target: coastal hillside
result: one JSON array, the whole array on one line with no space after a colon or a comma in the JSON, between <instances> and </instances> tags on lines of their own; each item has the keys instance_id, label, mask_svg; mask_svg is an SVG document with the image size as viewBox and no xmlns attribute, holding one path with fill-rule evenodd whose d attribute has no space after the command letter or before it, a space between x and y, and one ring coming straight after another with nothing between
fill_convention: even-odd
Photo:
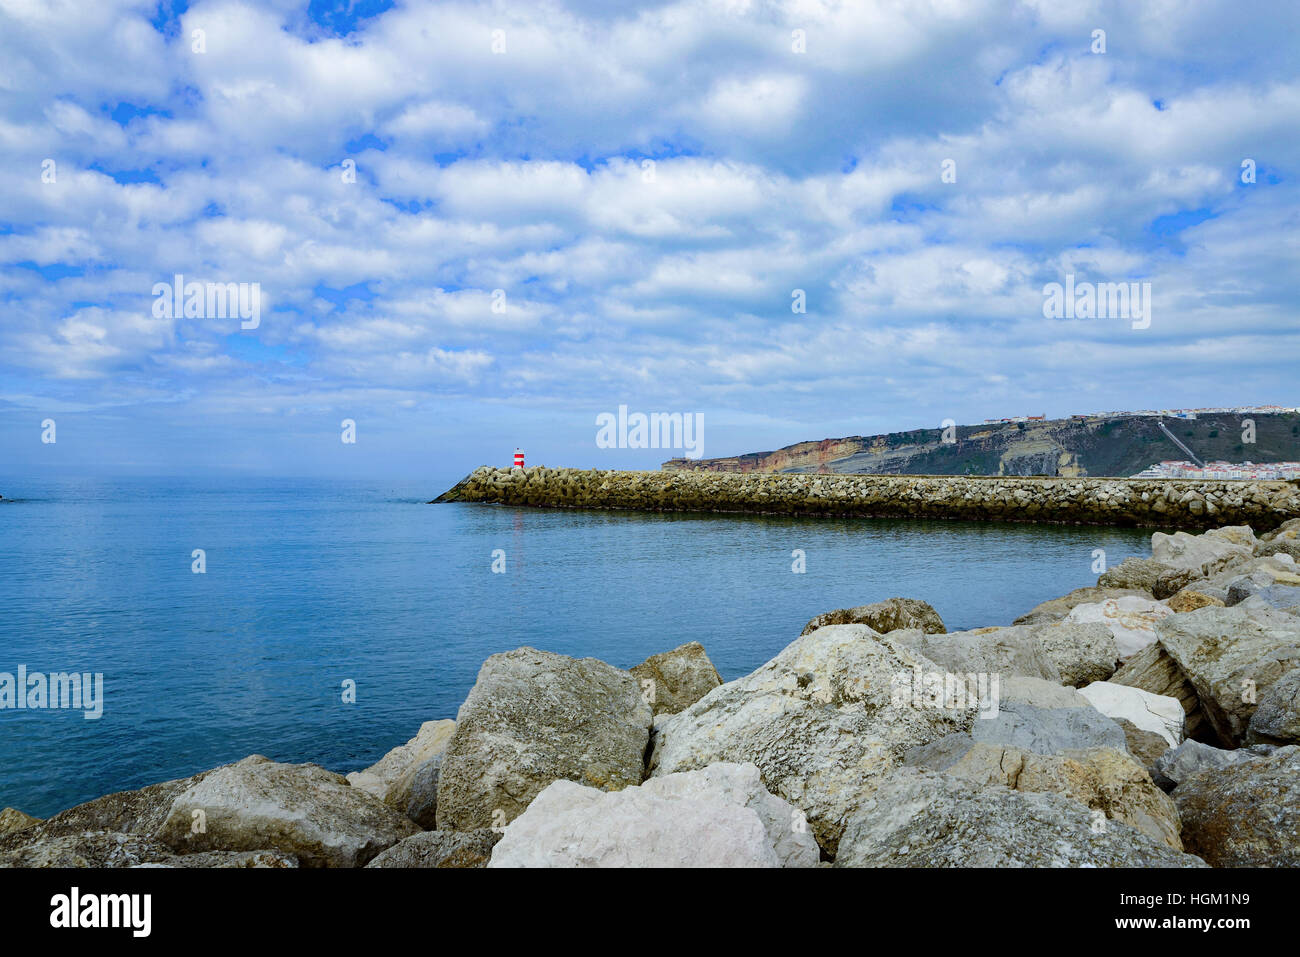
<instances>
[{"instance_id":1,"label":"coastal hillside","mask_svg":"<svg viewBox=\"0 0 1300 957\"><path fill-rule=\"evenodd\" d=\"M1130 476L1162 460L1182 460L1188 456L1161 430L1155 417L1134 415L1024 421L955 427L955 442L944 443L944 430L939 428L801 442L778 450L711 459L672 459L662 464L664 470L729 472L852 473L947 475L1063 476ZM1248 414L1225 412L1191 419L1165 418L1165 425L1200 458L1207 460L1266 462L1300 460L1300 413ZM1243 442L1243 420L1254 420L1255 443Z\"/></svg>"}]
</instances>

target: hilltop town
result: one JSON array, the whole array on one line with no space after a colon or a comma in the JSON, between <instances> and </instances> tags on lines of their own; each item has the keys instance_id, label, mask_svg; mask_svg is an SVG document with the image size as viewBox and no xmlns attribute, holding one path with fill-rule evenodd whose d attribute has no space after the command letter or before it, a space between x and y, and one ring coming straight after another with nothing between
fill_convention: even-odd
<instances>
[{"instance_id":1,"label":"hilltop town","mask_svg":"<svg viewBox=\"0 0 1300 957\"><path fill-rule=\"evenodd\" d=\"M1118 411L1076 414L1069 416L1070 420L1108 419L1130 417L1176 418L1194 420L1201 416L1214 414L1235 415L1300 413L1300 407L1286 407L1273 405L1212 408ZM1024 415L1011 417L983 419L984 424L1031 422L1043 422L1048 421L1045 415Z\"/></svg>"},{"instance_id":2,"label":"hilltop town","mask_svg":"<svg viewBox=\"0 0 1300 957\"><path fill-rule=\"evenodd\" d=\"M1135 478L1192 478L1215 479L1287 480L1300 479L1300 461L1258 464L1247 461L1243 463L1213 462L1200 466L1188 461L1166 460L1131 476Z\"/></svg>"}]
</instances>

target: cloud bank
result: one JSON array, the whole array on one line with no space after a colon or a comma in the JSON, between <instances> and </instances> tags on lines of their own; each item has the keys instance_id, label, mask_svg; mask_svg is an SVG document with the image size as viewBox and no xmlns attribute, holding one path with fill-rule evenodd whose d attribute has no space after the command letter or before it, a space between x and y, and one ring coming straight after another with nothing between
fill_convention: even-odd
<instances>
[{"instance_id":1,"label":"cloud bank","mask_svg":"<svg viewBox=\"0 0 1300 957\"><path fill-rule=\"evenodd\" d=\"M1157 406L1296 402L1300 84L1293 48L1300 12L1292 3L921 2L419 3L76 3L0 0L0 442L18 470L55 460L67 466L421 475L507 461L517 443L548 464L649 467L665 456L596 447L595 416L618 408L704 413L712 456L826 436L936 426L941 420ZM1094 282L1150 282L1152 324L1043 318L1043 287L1069 274ZM153 314L151 289L178 274L202 282L259 284L261 323ZM61 416L58 452L40 446L39 422ZM357 420L358 446L338 442L341 418Z\"/></svg>"}]
</instances>

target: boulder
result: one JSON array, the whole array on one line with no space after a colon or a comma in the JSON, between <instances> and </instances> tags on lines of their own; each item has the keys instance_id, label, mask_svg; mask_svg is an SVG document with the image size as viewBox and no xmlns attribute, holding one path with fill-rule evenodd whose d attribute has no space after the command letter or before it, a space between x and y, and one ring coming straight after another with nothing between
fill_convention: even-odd
<instances>
[{"instance_id":1,"label":"boulder","mask_svg":"<svg viewBox=\"0 0 1300 957\"><path fill-rule=\"evenodd\" d=\"M1109 629L1115 641L1120 659L1126 659L1156 641L1155 625L1159 620L1175 613L1167 606L1159 601L1135 597L1125 597L1092 604L1083 604L1075 607L1064 620L1068 623L1101 623Z\"/></svg>"},{"instance_id":2,"label":"boulder","mask_svg":"<svg viewBox=\"0 0 1300 957\"><path fill-rule=\"evenodd\" d=\"M1213 575L1195 580L1188 585L1190 589L1228 604L1232 585L1241 585L1244 579L1249 579L1261 588L1275 584L1278 577L1284 582L1298 573L1297 567L1291 563L1290 555L1273 555L1265 557L1258 557L1242 563L1235 564Z\"/></svg>"},{"instance_id":3,"label":"boulder","mask_svg":"<svg viewBox=\"0 0 1300 957\"><path fill-rule=\"evenodd\" d=\"M1246 738L1248 744L1300 745L1300 667L1288 672L1259 695L1256 709L1248 724Z\"/></svg>"},{"instance_id":4,"label":"boulder","mask_svg":"<svg viewBox=\"0 0 1300 957\"><path fill-rule=\"evenodd\" d=\"M1173 801L1153 784L1145 768L1126 752L1105 748L1072 750L1053 755L1046 755L972 741L964 748L906 758L908 766L926 767L964 779L979 787L998 785L1025 792L1060 793L1181 851L1178 816Z\"/></svg>"},{"instance_id":5,"label":"boulder","mask_svg":"<svg viewBox=\"0 0 1300 957\"><path fill-rule=\"evenodd\" d=\"M297 860L290 855L268 850L244 852L213 852L185 855L177 854L165 844L146 835L105 830L63 831L44 835L28 829L0 837L0 868L122 868L155 867L217 868L298 867Z\"/></svg>"},{"instance_id":6,"label":"boulder","mask_svg":"<svg viewBox=\"0 0 1300 957\"><path fill-rule=\"evenodd\" d=\"M1043 754L1053 754L1061 751L1097 747L1108 747L1118 750L1126 750L1126 738L1116 722L1092 708L1064 708L1046 709L1012 703L1008 706L1006 702L995 719L978 721L970 735L976 741L1015 747Z\"/></svg>"},{"instance_id":7,"label":"boulder","mask_svg":"<svg viewBox=\"0 0 1300 957\"><path fill-rule=\"evenodd\" d=\"M1222 607L1227 604L1224 600L1196 591L1192 588L1185 588L1166 600L1166 604L1174 613L1181 613L1195 610L1199 608L1215 606Z\"/></svg>"},{"instance_id":8,"label":"boulder","mask_svg":"<svg viewBox=\"0 0 1300 957\"><path fill-rule=\"evenodd\" d=\"M692 641L667 652L652 656L629 670L640 684L643 699L648 700L654 715L678 713L693 704L722 682L719 674L700 643Z\"/></svg>"},{"instance_id":9,"label":"boulder","mask_svg":"<svg viewBox=\"0 0 1300 957\"><path fill-rule=\"evenodd\" d=\"M37 824L41 823L41 819L30 816L14 808L7 807L0 811L0 835L23 830Z\"/></svg>"},{"instance_id":10,"label":"boulder","mask_svg":"<svg viewBox=\"0 0 1300 957\"><path fill-rule=\"evenodd\" d=\"M449 720L423 722L416 737L390 751L378 762L365 770L347 774L346 779L351 786L371 794L425 828L434 828L436 819L436 797L439 773L443 754L456 728L456 722Z\"/></svg>"},{"instance_id":11,"label":"boulder","mask_svg":"<svg viewBox=\"0 0 1300 957\"><path fill-rule=\"evenodd\" d=\"M1204 733L1208 728L1195 689L1169 653L1158 642L1148 646L1128 659L1124 663L1109 680L1113 683L1137 688L1159 695L1178 699L1184 708L1184 733L1188 737Z\"/></svg>"},{"instance_id":12,"label":"boulder","mask_svg":"<svg viewBox=\"0 0 1300 957\"><path fill-rule=\"evenodd\" d=\"M1107 599L1125 597L1149 597L1151 590L1123 587L1086 586L1074 590L1064 596L1048 600L1036 606L1029 612L1014 620L1013 625L1024 625L1041 624L1063 620L1075 606L1082 604L1103 602Z\"/></svg>"},{"instance_id":13,"label":"boulder","mask_svg":"<svg viewBox=\"0 0 1300 957\"><path fill-rule=\"evenodd\" d=\"M532 799L554 780L573 780L612 791L641 782L652 717L636 677L593 658L579 659L526 647L488 657L458 714L456 731L443 758L437 795L437 824L439 830L470 830L506 824L524 810Z\"/></svg>"},{"instance_id":14,"label":"boulder","mask_svg":"<svg viewBox=\"0 0 1300 957\"><path fill-rule=\"evenodd\" d=\"M1141 729L1126 719L1116 718L1116 722L1124 732L1128 751L1144 768L1150 769L1154 764L1169 748L1168 742L1161 734Z\"/></svg>"},{"instance_id":15,"label":"boulder","mask_svg":"<svg viewBox=\"0 0 1300 957\"><path fill-rule=\"evenodd\" d=\"M1263 542L1256 546L1255 555L1259 557L1286 555L1294 559L1300 559L1300 538L1290 538L1267 542Z\"/></svg>"},{"instance_id":16,"label":"boulder","mask_svg":"<svg viewBox=\"0 0 1300 957\"><path fill-rule=\"evenodd\" d=\"M1039 677L1053 682L1074 686L1109 677L1115 670L1119 657L1116 645L1109 629L1099 624L1079 624L1067 621L1030 625L986 628L933 636L905 630L894 634L926 657L955 673Z\"/></svg>"},{"instance_id":17,"label":"boulder","mask_svg":"<svg viewBox=\"0 0 1300 957\"><path fill-rule=\"evenodd\" d=\"M1300 558L1300 519L1290 519L1271 531L1261 535L1255 547L1255 554L1259 557L1281 557L1285 556L1293 561Z\"/></svg>"},{"instance_id":18,"label":"boulder","mask_svg":"<svg viewBox=\"0 0 1300 957\"><path fill-rule=\"evenodd\" d=\"M765 833L783 867L815 866L820 858L819 847L811 832L804 812L769 792L763 782L759 769L751 763L720 762L696 771L680 772L650 779L641 787L652 795L674 801L691 801L717 798L733 804L740 804L754 811L762 821Z\"/></svg>"},{"instance_id":19,"label":"boulder","mask_svg":"<svg viewBox=\"0 0 1300 957\"><path fill-rule=\"evenodd\" d=\"M227 869L291 869L299 867L297 859L283 852L270 850L251 851L213 851L182 855L177 854L133 866L144 868L204 868Z\"/></svg>"},{"instance_id":20,"label":"boulder","mask_svg":"<svg viewBox=\"0 0 1300 957\"><path fill-rule=\"evenodd\" d=\"M755 765L719 762L699 770L667 775L612 793L560 780L547 787L518 818L508 825L488 867L816 867L821 855L801 811L766 791Z\"/></svg>"},{"instance_id":21,"label":"boulder","mask_svg":"<svg viewBox=\"0 0 1300 957\"><path fill-rule=\"evenodd\" d=\"M1229 747L1242 744L1259 695L1300 663L1300 619L1269 609L1253 609L1209 607L1163 619L1157 626L1160 642L1194 686L1202 708L1221 743Z\"/></svg>"},{"instance_id":22,"label":"boulder","mask_svg":"<svg viewBox=\"0 0 1300 957\"><path fill-rule=\"evenodd\" d=\"M1152 559L1175 568L1188 570L1198 578L1210 576L1232 566L1251 559L1254 554L1255 540L1252 530L1247 526L1229 526L1194 535L1184 532L1169 534L1157 532L1152 535Z\"/></svg>"},{"instance_id":23,"label":"boulder","mask_svg":"<svg viewBox=\"0 0 1300 957\"><path fill-rule=\"evenodd\" d=\"M204 772L191 777L164 782L136 790L115 792L65 810L44 821L35 821L7 834L0 831L0 861L27 861L12 866L128 867L173 854L170 848L159 849L152 836L165 819L175 798L210 772Z\"/></svg>"},{"instance_id":24,"label":"boulder","mask_svg":"<svg viewBox=\"0 0 1300 957\"><path fill-rule=\"evenodd\" d=\"M1262 609L1269 608L1300 617L1300 588L1290 587L1271 586L1254 590L1245 599L1235 603L1230 599L1226 604L1249 609Z\"/></svg>"},{"instance_id":25,"label":"boulder","mask_svg":"<svg viewBox=\"0 0 1300 957\"><path fill-rule=\"evenodd\" d=\"M900 767L884 778L847 821L835 866L893 867L1201 867L1204 862L1061 794L1046 792L1026 793L995 785L977 788L950 774Z\"/></svg>"},{"instance_id":26,"label":"boulder","mask_svg":"<svg viewBox=\"0 0 1300 957\"><path fill-rule=\"evenodd\" d=\"M366 868L485 868L492 855L492 851L504 829L485 828L469 831L425 831L406 838L383 851L367 864Z\"/></svg>"},{"instance_id":27,"label":"boulder","mask_svg":"<svg viewBox=\"0 0 1300 957\"><path fill-rule=\"evenodd\" d=\"M1162 754L1151 767L1153 780L1166 791L1171 791L1184 781L1203 771L1221 768L1243 761L1256 759L1260 756L1246 750L1225 750L1197 741L1189 739Z\"/></svg>"},{"instance_id":28,"label":"boulder","mask_svg":"<svg viewBox=\"0 0 1300 957\"><path fill-rule=\"evenodd\" d=\"M1173 793L1183 822L1183 838L1186 848L1216 867L1300 867L1300 747L1282 747L1267 756L1201 772L1183 781Z\"/></svg>"},{"instance_id":29,"label":"boulder","mask_svg":"<svg viewBox=\"0 0 1300 957\"><path fill-rule=\"evenodd\" d=\"M176 798L203 779L210 772L206 771L190 777L153 784L140 789L112 793L70 808L53 816L38 826L41 836L101 831L152 836L166 819Z\"/></svg>"},{"instance_id":30,"label":"boulder","mask_svg":"<svg viewBox=\"0 0 1300 957\"><path fill-rule=\"evenodd\" d=\"M1101 574L1098 580L1098 589L1124 590L1140 594L1121 597L1143 597L1143 593L1158 598L1170 597L1197 576L1189 569L1175 567L1149 558L1129 558Z\"/></svg>"},{"instance_id":31,"label":"boulder","mask_svg":"<svg viewBox=\"0 0 1300 957\"><path fill-rule=\"evenodd\" d=\"M28 829L0 837L0 868L117 868L138 866L145 863L170 859L174 853L171 848L148 836L103 830L71 831L38 835Z\"/></svg>"},{"instance_id":32,"label":"boulder","mask_svg":"<svg viewBox=\"0 0 1300 957\"><path fill-rule=\"evenodd\" d=\"M1294 518L1286 521L1274 529L1259 536L1259 541L1267 543L1281 540L1300 541L1300 518Z\"/></svg>"},{"instance_id":33,"label":"boulder","mask_svg":"<svg viewBox=\"0 0 1300 957\"><path fill-rule=\"evenodd\" d=\"M1042 679L1022 676L1010 676L1000 679L999 707L1011 704L1027 705L1043 709L1064 708L1091 708L1090 703L1073 687Z\"/></svg>"},{"instance_id":34,"label":"boulder","mask_svg":"<svg viewBox=\"0 0 1300 957\"><path fill-rule=\"evenodd\" d=\"M343 777L313 764L280 764L255 754L236 763L217 768L175 798L168 815L154 836L178 852L277 850L295 856L304 867L360 867L385 848L420 830L411 820L367 792L351 787Z\"/></svg>"},{"instance_id":35,"label":"boulder","mask_svg":"<svg viewBox=\"0 0 1300 957\"><path fill-rule=\"evenodd\" d=\"M928 634L946 634L946 627L936 610L924 601L906 598L890 598L881 602L828 612L811 619L800 634L805 635L818 628L829 625L858 624L864 625L881 634L903 629L919 629Z\"/></svg>"},{"instance_id":36,"label":"boulder","mask_svg":"<svg viewBox=\"0 0 1300 957\"><path fill-rule=\"evenodd\" d=\"M1152 596L1158 600L1166 600L1199 579L1197 573L1192 569L1176 568L1159 576L1152 587Z\"/></svg>"},{"instance_id":37,"label":"boulder","mask_svg":"<svg viewBox=\"0 0 1300 957\"><path fill-rule=\"evenodd\" d=\"M999 709L995 717L975 720L969 735L975 741L1043 754L1102 747L1120 751L1126 750L1126 737L1118 724L1095 708L1080 694L1071 689L1071 698L1048 697L1034 684L1007 681L1002 693Z\"/></svg>"},{"instance_id":38,"label":"boulder","mask_svg":"<svg viewBox=\"0 0 1300 957\"><path fill-rule=\"evenodd\" d=\"M1300 614L1300 572L1279 566L1276 561L1250 569L1250 574L1242 574L1227 582L1226 606L1233 607L1255 597L1252 607L1267 606Z\"/></svg>"},{"instance_id":39,"label":"boulder","mask_svg":"<svg viewBox=\"0 0 1300 957\"><path fill-rule=\"evenodd\" d=\"M937 768L944 767L958 760L977 744L1003 749L1046 755L1100 748L1122 751L1126 749L1126 735L1115 721L1100 713L1077 690L1040 679L1023 677L1008 677L1001 681L998 711L992 717L979 716L968 731L955 732L905 751L903 763L910 766Z\"/></svg>"},{"instance_id":40,"label":"boulder","mask_svg":"<svg viewBox=\"0 0 1300 957\"><path fill-rule=\"evenodd\" d=\"M1253 529L1248 525L1235 525L1208 529L1199 537L1228 543L1245 548L1253 549L1258 541Z\"/></svg>"},{"instance_id":41,"label":"boulder","mask_svg":"<svg viewBox=\"0 0 1300 957\"><path fill-rule=\"evenodd\" d=\"M1120 658L1120 652L1112 630L1107 623L1077 623L1066 620L1031 627L1031 637L1045 655L1058 668L1061 684L1079 688L1092 682L1107 680L1114 674Z\"/></svg>"},{"instance_id":42,"label":"boulder","mask_svg":"<svg viewBox=\"0 0 1300 957\"><path fill-rule=\"evenodd\" d=\"M721 686L692 706L658 727L651 763L653 777L703 768L717 762L751 762L758 767L768 790L806 812L812 833L827 854L833 854L847 814L873 786L877 777L899 762L907 749L970 727L979 705L973 700L928 702L910 692L917 675L938 674L942 669L897 638L902 635L922 636L919 631L881 635L862 625L825 626L801 637L752 674Z\"/></svg>"},{"instance_id":43,"label":"boulder","mask_svg":"<svg viewBox=\"0 0 1300 957\"><path fill-rule=\"evenodd\" d=\"M1277 586L1293 589L1300 588L1300 570L1282 564L1275 556L1266 561L1256 561L1243 568L1232 569L1240 573L1226 581L1227 593L1226 603L1229 607L1240 602L1262 590Z\"/></svg>"},{"instance_id":44,"label":"boulder","mask_svg":"<svg viewBox=\"0 0 1300 957\"><path fill-rule=\"evenodd\" d=\"M1103 681L1091 684L1081 689L1081 693L1099 712L1116 719L1125 719L1143 730L1161 735L1170 747L1176 747L1184 738L1184 709L1179 699L1155 694L1132 686Z\"/></svg>"},{"instance_id":45,"label":"boulder","mask_svg":"<svg viewBox=\"0 0 1300 957\"><path fill-rule=\"evenodd\" d=\"M1060 670L1044 649L1034 640L1031 626L991 627L939 635L926 634L918 630L903 630L891 633L893 639L912 648L914 652L954 674L991 674L1037 677L1058 683L1062 680Z\"/></svg>"},{"instance_id":46,"label":"boulder","mask_svg":"<svg viewBox=\"0 0 1300 957\"><path fill-rule=\"evenodd\" d=\"M1163 575L1173 570L1170 566L1155 562L1149 558L1132 557L1126 559L1119 564L1109 567L1099 575L1097 589L1101 591L1122 591L1150 595L1154 588L1156 581Z\"/></svg>"}]
</instances>

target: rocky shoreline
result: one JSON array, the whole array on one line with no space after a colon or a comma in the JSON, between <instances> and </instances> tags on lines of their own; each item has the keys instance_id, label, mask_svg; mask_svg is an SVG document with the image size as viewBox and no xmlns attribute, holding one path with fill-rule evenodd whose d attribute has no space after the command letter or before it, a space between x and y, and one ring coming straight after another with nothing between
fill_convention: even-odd
<instances>
[{"instance_id":1,"label":"rocky shoreline","mask_svg":"<svg viewBox=\"0 0 1300 957\"><path fill-rule=\"evenodd\" d=\"M1030 609L1012 624L951 633L926 601L901 598L819 614L787 648L749 675L724 684L699 643L684 644L628 669L524 647L488 658L455 720L433 720L369 768L343 776L313 764L282 764L257 755L186 778L101 797L40 821L10 807L0 813L0 867L666 867L1298 866L1300 858L1300 518L1260 535L1246 525L1152 536L1152 557L1125 561L1090 586Z\"/></svg>"},{"instance_id":2,"label":"rocky shoreline","mask_svg":"<svg viewBox=\"0 0 1300 957\"><path fill-rule=\"evenodd\" d=\"M1201 528L1247 523L1262 533L1300 515L1300 484L1286 481L1225 481L1103 478L1024 478L969 476L856 475L671 471L611 471L537 467L497 469L486 465L476 470L433 502L470 502L539 507L721 512L823 516L931 518L982 521L1010 521Z\"/></svg>"}]
</instances>

